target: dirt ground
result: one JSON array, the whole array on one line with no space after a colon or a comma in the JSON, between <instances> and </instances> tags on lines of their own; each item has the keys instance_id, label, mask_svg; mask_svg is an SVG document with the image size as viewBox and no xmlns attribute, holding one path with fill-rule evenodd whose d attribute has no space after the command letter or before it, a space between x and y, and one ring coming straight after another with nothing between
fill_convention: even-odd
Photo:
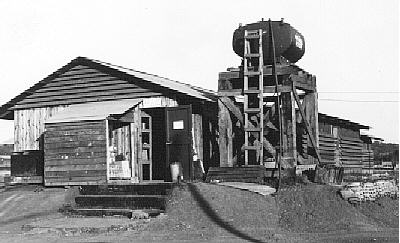
<instances>
[{"instance_id":1,"label":"dirt ground","mask_svg":"<svg viewBox=\"0 0 400 243\"><path fill-rule=\"evenodd\" d=\"M71 191L60 188L56 189L29 187L22 187L0 193L0 242L398 242L398 200L385 198L376 202L358 206L353 206L342 200L332 187L317 185L305 185L288 187L282 190L275 196L263 196L249 192L217 185L203 183L182 184L174 189L167 205L167 213L151 220L136 222L125 218L91 219L73 219L65 217L57 211L65 202L71 200ZM65 231L45 230L31 230L25 226L37 224L50 226L63 225ZM91 230L108 224L110 230L98 232ZM77 228L84 229L85 233L70 233ZM117 225L128 225L133 226L123 229ZM93 222L93 228L86 227Z\"/></svg>"}]
</instances>

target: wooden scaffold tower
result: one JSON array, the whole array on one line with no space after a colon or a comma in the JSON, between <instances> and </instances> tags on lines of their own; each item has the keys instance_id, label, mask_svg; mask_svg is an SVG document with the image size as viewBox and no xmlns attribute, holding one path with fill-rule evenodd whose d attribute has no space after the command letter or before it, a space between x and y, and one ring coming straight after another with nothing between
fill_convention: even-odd
<instances>
[{"instance_id":1,"label":"wooden scaffold tower","mask_svg":"<svg viewBox=\"0 0 400 243\"><path fill-rule=\"evenodd\" d=\"M233 49L242 59L242 65L237 68L230 68L225 72L219 73L218 93L219 97L219 133L220 167L247 167L256 166L264 168L269 171L271 176L277 176L282 169L282 177L293 177L297 167L317 164L320 159L318 149L318 115L316 81L315 77L293 64L304 55L304 37L286 22L268 20L240 27L235 31L233 39Z\"/></svg>"}]
</instances>

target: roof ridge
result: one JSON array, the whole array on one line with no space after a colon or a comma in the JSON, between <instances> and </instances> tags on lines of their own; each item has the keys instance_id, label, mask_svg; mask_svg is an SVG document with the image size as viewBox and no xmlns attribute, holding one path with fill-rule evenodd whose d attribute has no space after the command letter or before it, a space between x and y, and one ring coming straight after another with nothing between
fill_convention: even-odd
<instances>
[{"instance_id":1,"label":"roof ridge","mask_svg":"<svg viewBox=\"0 0 400 243\"><path fill-rule=\"evenodd\" d=\"M87 60L96 62L101 64L105 64L111 66L117 67L118 68L125 69L131 71L138 72L142 74L149 75L160 78L177 83L183 85L193 88L203 90L209 92L213 94L216 94L216 92L212 90L203 88L201 87L185 83L175 80L169 78L154 74L138 70L130 68L125 67L120 65L113 64L108 62L100 61L102 60L93 59L86 57L77 57L79 58L83 58Z\"/></svg>"}]
</instances>

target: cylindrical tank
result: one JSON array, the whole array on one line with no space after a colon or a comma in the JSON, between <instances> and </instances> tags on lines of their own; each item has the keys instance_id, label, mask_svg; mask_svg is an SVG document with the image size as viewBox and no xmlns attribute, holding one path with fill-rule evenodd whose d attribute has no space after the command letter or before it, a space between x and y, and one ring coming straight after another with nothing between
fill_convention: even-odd
<instances>
[{"instance_id":1,"label":"cylindrical tank","mask_svg":"<svg viewBox=\"0 0 400 243\"><path fill-rule=\"evenodd\" d=\"M292 63L296 62L304 55L305 49L305 44L303 35L287 23L285 23L282 21L271 21L274 36L275 52L276 57L282 56ZM260 21L260 22L248 24L240 27L234 31L233 38L233 49L237 55L243 57L244 53L244 34L245 30L255 30L262 29L263 31L262 44L263 42L263 49L264 63L268 64L272 63L272 53L270 33L269 21ZM252 50L252 52L259 52L256 50Z\"/></svg>"}]
</instances>

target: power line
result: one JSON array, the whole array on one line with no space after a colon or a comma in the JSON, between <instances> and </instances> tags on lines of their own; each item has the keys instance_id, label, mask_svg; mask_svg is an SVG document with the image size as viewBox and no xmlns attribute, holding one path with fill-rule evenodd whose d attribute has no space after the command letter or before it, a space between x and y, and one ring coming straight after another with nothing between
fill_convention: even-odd
<instances>
[{"instance_id":1,"label":"power line","mask_svg":"<svg viewBox=\"0 0 400 243\"><path fill-rule=\"evenodd\" d=\"M325 101L329 101L346 102L354 102L371 103L397 103L400 101L388 100L379 100L375 101L371 100L350 100L334 99L319 99L317 100Z\"/></svg>"},{"instance_id":2,"label":"power line","mask_svg":"<svg viewBox=\"0 0 400 243\"><path fill-rule=\"evenodd\" d=\"M358 94L400 94L400 92L396 91L318 91L318 93L341 93Z\"/></svg>"}]
</instances>

